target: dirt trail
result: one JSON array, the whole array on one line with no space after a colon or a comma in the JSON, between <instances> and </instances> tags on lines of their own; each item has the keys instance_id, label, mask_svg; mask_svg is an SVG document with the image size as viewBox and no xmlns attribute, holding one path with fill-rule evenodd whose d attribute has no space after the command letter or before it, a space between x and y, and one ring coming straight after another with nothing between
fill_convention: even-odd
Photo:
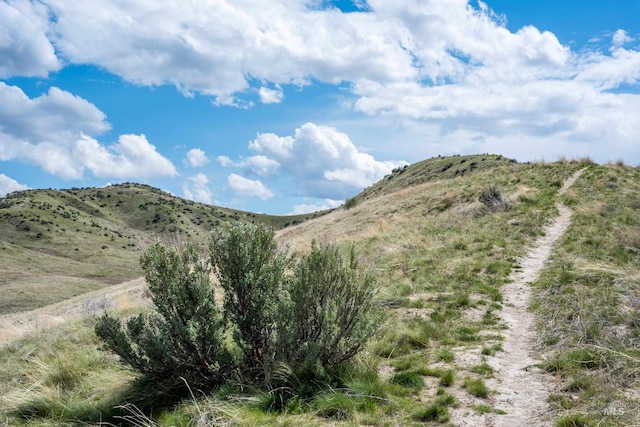
<instances>
[{"instance_id":1,"label":"dirt trail","mask_svg":"<svg viewBox=\"0 0 640 427\"><path fill-rule=\"evenodd\" d=\"M503 352L487 361L496 371L495 378L487 382L490 388L497 391L491 402L495 408L506 411L505 415L493 414L484 415L483 420L475 419L472 425L499 426L543 426L549 424L549 417L544 417L548 410L547 400L551 391L552 381L549 376L533 366L539 361L533 351L536 336L534 315L527 310L531 294L529 283L537 280L553 247L569 226L573 212L567 207L561 204L557 204L560 215L544 229L544 236L539 239L521 262L522 269L511 273L511 282L503 287L504 303L501 316L509 328L504 333ZM565 182L558 195L565 193L578 178L584 170L579 170Z\"/></svg>"},{"instance_id":2,"label":"dirt trail","mask_svg":"<svg viewBox=\"0 0 640 427\"><path fill-rule=\"evenodd\" d=\"M500 315L508 328L503 333L504 340L502 346L504 351L493 357L489 357L487 361L495 370L495 377L486 381L488 387L496 392L486 402L495 408L503 411L507 414L499 414L493 413L481 414L459 411L452 421L455 425L464 426L506 427L517 426L523 427L527 426L536 427L550 425L548 397L553 387L553 379L534 366L539 361L534 351L536 338L535 323L535 316L528 311L531 292L529 284L538 278L555 244L562 236L570 224L573 211L558 202L559 216L550 224L544 228L544 235L539 238L520 262L522 268L510 274L510 282L502 287L503 305ZM574 184L584 170L579 170L564 183L557 195L562 195Z\"/></svg>"},{"instance_id":3,"label":"dirt trail","mask_svg":"<svg viewBox=\"0 0 640 427\"><path fill-rule=\"evenodd\" d=\"M66 322L83 318L96 314L100 314L106 309L113 310L130 308L147 304L148 300L145 295L146 286L143 277L135 280L77 296L61 302L30 311L7 315L0 315L0 347L27 334L53 327Z\"/></svg>"}]
</instances>

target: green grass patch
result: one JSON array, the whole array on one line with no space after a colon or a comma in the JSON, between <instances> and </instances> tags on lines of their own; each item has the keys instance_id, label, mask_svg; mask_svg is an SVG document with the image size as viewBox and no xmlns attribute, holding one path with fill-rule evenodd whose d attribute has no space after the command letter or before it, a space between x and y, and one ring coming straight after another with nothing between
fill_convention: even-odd
<instances>
[{"instance_id":1,"label":"green grass patch","mask_svg":"<svg viewBox=\"0 0 640 427\"><path fill-rule=\"evenodd\" d=\"M490 395L490 390L482 379L478 378L472 379L474 378L465 378L463 382L463 387L467 392L473 396L481 398L486 398Z\"/></svg>"},{"instance_id":2,"label":"green grass patch","mask_svg":"<svg viewBox=\"0 0 640 427\"><path fill-rule=\"evenodd\" d=\"M450 349L446 348L440 348L436 351L435 355L436 359L444 362L449 363L453 362L455 357L453 352Z\"/></svg>"},{"instance_id":3,"label":"green grass patch","mask_svg":"<svg viewBox=\"0 0 640 427\"><path fill-rule=\"evenodd\" d=\"M503 410L491 407L491 406L484 404L479 404L477 405L473 405L472 407L477 413L481 414L485 414L492 413L499 414L503 415L508 413L507 412Z\"/></svg>"},{"instance_id":4,"label":"green grass patch","mask_svg":"<svg viewBox=\"0 0 640 427\"><path fill-rule=\"evenodd\" d=\"M481 354L487 356L495 356L497 352L502 351L503 351L502 345L498 343L485 347L483 347L481 351Z\"/></svg>"},{"instance_id":5,"label":"green grass patch","mask_svg":"<svg viewBox=\"0 0 640 427\"><path fill-rule=\"evenodd\" d=\"M470 369L471 371L480 375L487 376L492 376L494 372L494 368L484 361L483 363L474 366Z\"/></svg>"},{"instance_id":6,"label":"green grass patch","mask_svg":"<svg viewBox=\"0 0 640 427\"><path fill-rule=\"evenodd\" d=\"M439 377L439 385L445 387L449 387L453 385L455 381L455 374L454 370L448 369L442 371Z\"/></svg>"},{"instance_id":7,"label":"green grass patch","mask_svg":"<svg viewBox=\"0 0 640 427\"><path fill-rule=\"evenodd\" d=\"M414 372L407 371L403 372L400 372L394 375L390 380L391 383L398 384L411 389L418 391L425 386L425 380L421 374Z\"/></svg>"}]
</instances>

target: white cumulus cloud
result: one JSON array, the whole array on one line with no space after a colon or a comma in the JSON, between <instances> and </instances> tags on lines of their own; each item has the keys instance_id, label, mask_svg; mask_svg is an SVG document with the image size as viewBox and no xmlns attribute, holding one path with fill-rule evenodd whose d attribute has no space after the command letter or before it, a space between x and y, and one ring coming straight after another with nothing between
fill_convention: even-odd
<instances>
[{"instance_id":1,"label":"white cumulus cloud","mask_svg":"<svg viewBox=\"0 0 640 427\"><path fill-rule=\"evenodd\" d=\"M197 92L214 96L217 104L239 105L233 94L248 90L250 78L277 84L307 84L310 78L332 83L362 79L371 79L387 81L408 78L416 74L412 66L412 57L399 42L394 23L373 14L343 14L335 9L326 10L310 9L305 1L266 0L261 2L224 0L209 2L183 0L165 1L162 5L142 0L119 2L100 0L89 2L71 2L64 0L45 0L56 20L51 24L55 47L72 63L95 64L136 84L151 85L171 84L187 95ZM282 95L277 90L264 88L260 93L263 102L276 102Z\"/></svg>"},{"instance_id":2,"label":"white cumulus cloud","mask_svg":"<svg viewBox=\"0 0 640 427\"><path fill-rule=\"evenodd\" d=\"M261 87L259 91L260 101L265 104L280 103L284 98L284 94L280 86L275 89L270 89L266 87Z\"/></svg>"},{"instance_id":3,"label":"white cumulus cloud","mask_svg":"<svg viewBox=\"0 0 640 427\"><path fill-rule=\"evenodd\" d=\"M298 215L315 212L336 208L342 205L344 201L326 199L321 203L314 203L312 204L306 203L295 205L288 215Z\"/></svg>"},{"instance_id":4,"label":"white cumulus cloud","mask_svg":"<svg viewBox=\"0 0 640 427\"><path fill-rule=\"evenodd\" d=\"M396 167L407 163L400 161L377 161L373 156L358 149L346 134L332 127L306 123L296 130L294 136L281 137L271 133L261 134L248 145L251 150L278 163L282 172L293 177L303 196L334 199L343 199L377 181Z\"/></svg>"},{"instance_id":5,"label":"white cumulus cloud","mask_svg":"<svg viewBox=\"0 0 640 427\"><path fill-rule=\"evenodd\" d=\"M612 40L613 47L620 47L627 43L635 41L635 39L629 36L627 32L621 29L618 29L614 34Z\"/></svg>"},{"instance_id":6,"label":"white cumulus cloud","mask_svg":"<svg viewBox=\"0 0 640 427\"><path fill-rule=\"evenodd\" d=\"M210 204L214 203L212 191L208 188L209 181L207 176L202 173L198 173L187 180L183 185L183 193L185 198L191 200L203 203Z\"/></svg>"},{"instance_id":7,"label":"white cumulus cloud","mask_svg":"<svg viewBox=\"0 0 640 427\"><path fill-rule=\"evenodd\" d=\"M243 167L248 172L263 177L271 176L279 169L280 165L277 161L268 157L261 155L255 155L238 161L234 161L227 156L218 156L217 160L222 167Z\"/></svg>"},{"instance_id":8,"label":"white cumulus cloud","mask_svg":"<svg viewBox=\"0 0 640 427\"><path fill-rule=\"evenodd\" d=\"M57 57L53 46L47 35L49 21L48 10L42 3L23 0L0 2L0 79L14 76L45 77L51 71L56 71L61 68L61 64Z\"/></svg>"},{"instance_id":9,"label":"white cumulus cloud","mask_svg":"<svg viewBox=\"0 0 640 427\"><path fill-rule=\"evenodd\" d=\"M164 157L156 151L156 147L149 143L144 135L120 135L118 142L109 147L102 146L96 140L86 136L78 140L73 152L80 166L89 170L97 177L106 178L134 178L168 176L176 176L178 173L171 161Z\"/></svg>"},{"instance_id":10,"label":"white cumulus cloud","mask_svg":"<svg viewBox=\"0 0 640 427\"><path fill-rule=\"evenodd\" d=\"M208 163L209 159L206 154L202 149L196 148L188 151L186 155L186 163L192 167L201 167Z\"/></svg>"},{"instance_id":11,"label":"white cumulus cloud","mask_svg":"<svg viewBox=\"0 0 640 427\"><path fill-rule=\"evenodd\" d=\"M253 196L261 198L263 200L268 200L274 196L273 192L266 187L263 183L258 180L252 180L236 174L229 174L227 181L229 186L234 193L245 196Z\"/></svg>"},{"instance_id":12,"label":"white cumulus cloud","mask_svg":"<svg viewBox=\"0 0 640 427\"><path fill-rule=\"evenodd\" d=\"M135 178L177 175L177 171L170 161L157 152L156 147L149 143L144 135L121 135L116 143L106 147L93 137L111 129L103 112L86 100L55 87L50 88L47 93L35 98L30 98L19 88L0 82L0 132L0 160L10 160L15 159L39 166L49 173L67 179L80 179L86 169L99 178Z\"/></svg>"},{"instance_id":13,"label":"white cumulus cloud","mask_svg":"<svg viewBox=\"0 0 640 427\"><path fill-rule=\"evenodd\" d=\"M358 1L361 13L343 13L336 8L321 8L327 2L300 0L220 0L213 2L170 0L160 3L143 0L120 1L16 0L0 2L0 78L15 76L42 76L61 67L61 63L94 65L137 85L173 85L187 97L197 93L212 96L214 105L231 105L248 109L258 101L265 104L283 102L284 85L344 84L355 111L379 120L387 120L416 137L415 149L437 140L446 152L462 151L480 140L507 147L508 153L523 152L520 142L535 137L541 146L557 141L580 150L603 151L613 147L620 156L637 142L638 120L633 117L640 99L640 46L635 35L623 29L612 29L610 40L599 39L597 47L575 51L560 42L556 34L528 25L513 31L505 26L506 18L492 11L490 2L463 0L378 0ZM265 134L258 137L261 146L269 146L269 152L258 152L281 165L277 171L288 171L300 179L301 186L319 194L330 194L315 185L323 180L350 186L360 185L378 173L348 166L324 167L314 180L288 162L301 156L290 147L299 143L296 138ZM2 121L0 158L10 156L31 140L18 134L44 134L56 120L66 121L70 130L96 136L89 125L106 126L105 119L82 117L78 121L46 114L43 121L24 126L25 116L16 111L15 119ZM61 91L47 94L39 103L71 102L54 98L69 95ZM77 104L72 111L89 113L89 109ZM1 99L16 102L5 89ZM273 173L275 168L270 165L262 173Z\"/></svg>"},{"instance_id":14,"label":"white cumulus cloud","mask_svg":"<svg viewBox=\"0 0 640 427\"><path fill-rule=\"evenodd\" d=\"M11 192L29 189L28 185L21 184L15 180L5 175L0 173L0 197L3 197Z\"/></svg>"}]
</instances>

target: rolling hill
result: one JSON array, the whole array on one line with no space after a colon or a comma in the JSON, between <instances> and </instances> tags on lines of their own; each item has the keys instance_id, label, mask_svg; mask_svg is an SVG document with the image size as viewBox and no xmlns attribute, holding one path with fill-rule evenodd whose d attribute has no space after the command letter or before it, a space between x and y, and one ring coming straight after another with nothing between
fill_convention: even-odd
<instances>
[{"instance_id":1,"label":"rolling hill","mask_svg":"<svg viewBox=\"0 0 640 427\"><path fill-rule=\"evenodd\" d=\"M335 425L514 425L555 425L560 426L633 425L640 402L640 361L638 312L640 308L640 170L622 163L598 165L587 160L521 164L497 155L437 157L395 171L334 211L300 218L263 217L237 212L233 220L266 221L278 229L278 241L296 251L306 250L313 239L343 246L356 245L366 263L377 273L380 286L379 299L389 318L359 361L365 372L354 371L343 387L282 412L270 410L268 397L246 391L200 396L173 409L140 415L141 425ZM102 286L139 275L134 265L143 246L159 237L169 241L178 228L183 238L205 238L210 227L221 226L234 212L181 201L149 187L127 184L123 187L63 191L41 190L15 194L2 200L0 266L18 273L30 266L29 281L62 275ZM15 425L64 425L79 422L91 425L112 414L134 376L98 349L91 317L8 343L0 351L0 408ZM531 382L545 383L544 396L533 394L544 411L529 415L512 406L504 388L513 360L513 337L527 332L527 338L516 343L533 361L515 375L535 374ZM538 245L547 244L548 254L537 261L540 271L528 281L532 254ZM513 330L513 317L531 316L531 330ZM109 263L102 278L89 277L85 265L96 267ZM518 311L514 300L525 288L531 299ZM25 256L46 260L38 266L25 261ZM125 212L120 213L126 191L131 192ZM555 229L556 218L563 218L562 232ZM37 283L41 290L49 289L47 283ZM528 388L515 391L527 397ZM513 281L520 287L513 296ZM83 304L82 295L73 304Z\"/></svg>"},{"instance_id":2,"label":"rolling hill","mask_svg":"<svg viewBox=\"0 0 640 427\"><path fill-rule=\"evenodd\" d=\"M245 212L202 204L180 198L146 185L128 183L100 188L76 188L65 190L29 190L12 193L0 200L0 307L0 314L20 310L31 309L55 302L92 290L139 277L142 273L138 264L141 251L156 240L169 241L190 240L205 244L211 229L238 222L260 222L279 228L327 213L281 217Z\"/></svg>"}]
</instances>

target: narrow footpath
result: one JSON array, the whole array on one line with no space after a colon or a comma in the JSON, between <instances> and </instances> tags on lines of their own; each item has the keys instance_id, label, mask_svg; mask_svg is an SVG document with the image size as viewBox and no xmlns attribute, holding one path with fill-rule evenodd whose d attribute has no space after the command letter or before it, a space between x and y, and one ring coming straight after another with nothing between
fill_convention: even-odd
<instances>
[{"instance_id":1,"label":"narrow footpath","mask_svg":"<svg viewBox=\"0 0 640 427\"><path fill-rule=\"evenodd\" d=\"M536 337L535 316L528 311L531 295L530 283L537 280L555 244L563 235L571 223L572 210L558 202L556 206L560 214L553 222L544 228L544 235L538 239L521 261L521 269L510 274L510 282L502 288L503 298L503 306L500 315L508 328L504 332L503 351L486 361L495 369L495 378L487 381L488 387L497 393L491 398L493 407L507 414L488 413L480 417L476 416L471 420L463 420L462 425L501 427L524 426L538 427L550 425L548 397L552 391L553 383L552 378L534 366L539 360L534 352ZM558 195L564 194L582 174L583 170L579 170L565 182Z\"/></svg>"}]
</instances>

